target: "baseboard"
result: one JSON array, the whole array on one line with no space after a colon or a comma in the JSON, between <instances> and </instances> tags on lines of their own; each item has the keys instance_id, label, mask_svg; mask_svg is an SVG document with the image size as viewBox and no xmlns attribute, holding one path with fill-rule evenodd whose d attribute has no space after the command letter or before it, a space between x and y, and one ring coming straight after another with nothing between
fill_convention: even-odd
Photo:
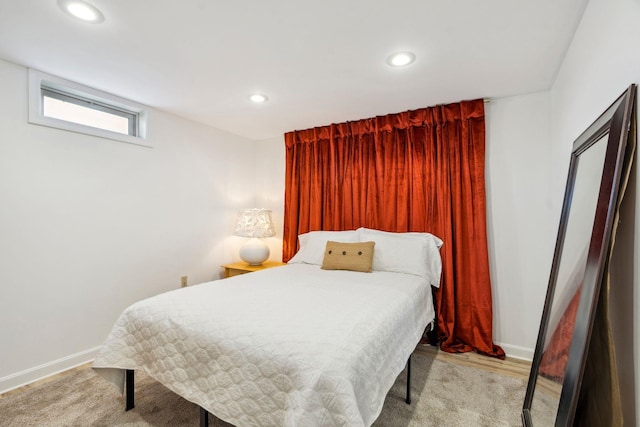
<instances>
[{"instance_id":1,"label":"baseboard","mask_svg":"<svg viewBox=\"0 0 640 427\"><path fill-rule=\"evenodd\" d=\"M0 394L7 392L45 378L89 362L95 358L100 348L100 346L87 350L28 369L0 378Z\"/></svg>"},{"instance_id":2,"label":"baseboard","mask_svg":"<svg viewBox=\"0 0 640 427\"><path fill-rule=\"evenodd\" d=\"M496 342L496 344L503 348L505 352L507 357L524 360L531 362L533 359L534 349L528 348L507 344Z\"/></svg>"}]
</instances>

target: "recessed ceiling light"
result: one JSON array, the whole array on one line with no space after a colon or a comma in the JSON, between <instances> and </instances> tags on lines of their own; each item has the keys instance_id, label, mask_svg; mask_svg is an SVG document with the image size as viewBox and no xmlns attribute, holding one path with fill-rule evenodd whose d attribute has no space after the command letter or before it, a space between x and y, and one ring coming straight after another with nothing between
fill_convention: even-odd
<instances>
[{"instance_id":1,"label":"recessed ceiling light","mask_svg":"<svg viewBox=\"0 0 640 427\"><path fill-rule=\"evenodd\" d=\"M94 6L82 0L58 0L58 4L64 12L83 21L93 23L99 23L104 21L104 15Z\"/></svg>"},{"instance_id":2,"label":"recessed ceiling light","mask_svg":"<svg viewBox=\"0 0 640 427\"><path fill-rule=\"evenodd\" d=\"M410 64L415 61L415 55L411 52L401 52L393 54L387 60L388 65L395 67L402 67Z\"/></svg>"},{"instance_id":3,"label":"recessed ceiling light","mask_svg":"<svg viewBox=\"0 0 640 427\"><path fill-rule=\"evenodd\" d=\"M262 94L256 93L257 94L252 94L249 98L252 102L257 103L263 103L267 101L268 99L268 97L267 96Z\"/></svg>"}]
</instances>

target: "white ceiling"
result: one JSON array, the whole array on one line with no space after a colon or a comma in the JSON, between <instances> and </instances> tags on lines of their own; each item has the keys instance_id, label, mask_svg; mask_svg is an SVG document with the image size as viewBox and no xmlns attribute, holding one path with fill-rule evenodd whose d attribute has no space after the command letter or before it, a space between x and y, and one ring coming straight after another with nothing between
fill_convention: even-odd
<instances>
[{"instance_id":1,"label":"white ceiling","mask_svg":"<svg viewBox=\"0 0 640 427\"><path fill-rule=\"evenodd\" d=\"M79 22L59 10L56 0L0 0L0 58L53 74L252 139L258 140L281 136L284 132L474 98L495 98L549 89L588 0L367 0L87 0L102 11L106 19L101 25ZM390 68L384 61L393 52L411 50L418 56L413 65L403 69ZM265 105L254 105L247 98L255 90L271 98Z\"/></svg>"}]
</instances>

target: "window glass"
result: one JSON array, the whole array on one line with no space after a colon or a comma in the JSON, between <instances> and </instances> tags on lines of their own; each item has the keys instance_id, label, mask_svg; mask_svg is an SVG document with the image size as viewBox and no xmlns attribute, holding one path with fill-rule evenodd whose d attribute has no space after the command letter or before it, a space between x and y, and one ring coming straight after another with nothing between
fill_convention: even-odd
<instances>
[{"instance_id":1,"label":"window glass","mask_svg":"<svg viewBox=\"0 0 640 427\"><path fill-rule=\"evenodd\" d=\"M130 101L87 87L33 70L29 70L29 122L57 128L141 145L150 146L144 139L147 125L147 112L145 108Z\"/></svg>"},{"instance_id":2,"label":"window glass","mask_svg":"<svg viewBox=\"0 0 640 427\"><path fill-rule=\"evenodd\" d=\"M45 116L80 124L124 134L129 134L129 127L130 118L121 116L65 100L57 99L49 95L43 89L43 115Z\"/></svg>"}]
</instances>

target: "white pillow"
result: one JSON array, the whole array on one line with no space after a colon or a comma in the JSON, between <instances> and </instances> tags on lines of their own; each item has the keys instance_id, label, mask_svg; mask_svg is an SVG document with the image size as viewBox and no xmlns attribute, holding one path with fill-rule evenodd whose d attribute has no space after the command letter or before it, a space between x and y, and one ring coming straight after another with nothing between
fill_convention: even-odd
<instances>
[{"instance_id":1,"label":"white pillow","mask_svg":"<svg viewBox=\"0 0 640 427\"><path fill-rule=\"evenodd\" d=\"M441 239L434 235L429 233L413 232L408 232L404 233L396 233L394 234L399 234L411 236L420 236L432 238L437 248L439 249L443 246L443 242Z\"/></svg>"},{"instance_id":2,"label":"white pillow","mask_svg":"<svg viewBox=\"0 0 640 427\"><path fill-rule=\"evenodd\" d=\"M314 231L299 235L300 248L293 258L291 258L287 263L302 263L318 265L322 265L327 241L331 241L345 243L359 242L358 238L360 234L355 230L348 230L346 231Z\"/></svg>"},{"instance_id":3,"label":"white pillow","mask_svg":"<svg viewBox=\"0 0 640 427\"><path fill-rule=\"evenodd\" d=\"M439 249L442 245L442 240L428 233L395 233L363 228L358 229L360 241L375 241L375 247L373 261L373 270L397 272L421 276L428 280L432 286L439 288L442 265Z\"/></svg>"}]
</instances>

